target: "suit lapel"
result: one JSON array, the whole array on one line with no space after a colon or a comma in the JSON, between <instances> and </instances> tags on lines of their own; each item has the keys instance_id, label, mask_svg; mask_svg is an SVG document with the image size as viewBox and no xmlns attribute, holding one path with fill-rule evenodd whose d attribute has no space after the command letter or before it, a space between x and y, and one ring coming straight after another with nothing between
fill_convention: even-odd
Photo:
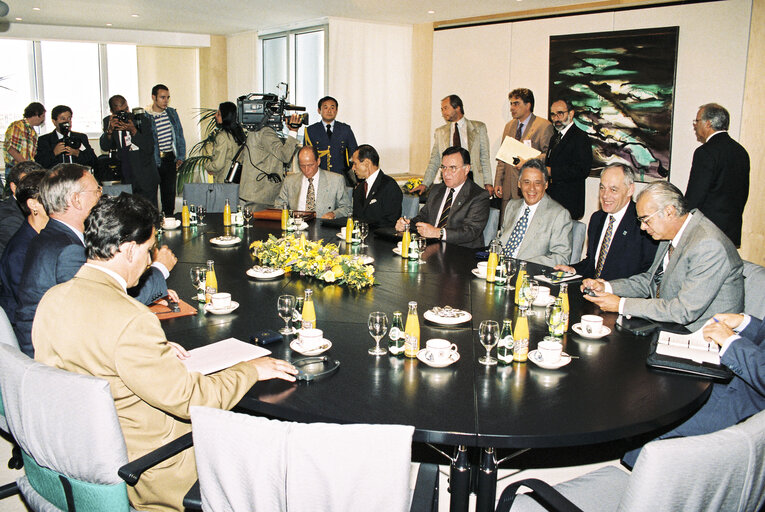
<instances>
[{"instance_id":1,"label":"suit lapel","mask_svg":"<svg viewBox=\"0 0 765 512\"><path fill-rule=\"evenodd\" d=\"M470 152L474 147L478 147L477 138L477 131L474 125L469 120L465 119L468 136L468 151ZM471 155L471 162L472 160L472 153Z\"/></svg>"}]
</instances>

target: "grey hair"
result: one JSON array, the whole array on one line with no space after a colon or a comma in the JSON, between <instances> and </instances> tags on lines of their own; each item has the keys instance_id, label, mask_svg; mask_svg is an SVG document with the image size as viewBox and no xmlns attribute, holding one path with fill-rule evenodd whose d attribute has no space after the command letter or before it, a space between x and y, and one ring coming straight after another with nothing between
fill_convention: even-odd
<instances>
[{"instance_id":1,"label":"grey hair","mask_svg":"<svg viewBox=\"0 0 765 512\"><path fill-rule=\"evenodd\" d=\"M88 167L78 164L62 164L55 165L40 182L40 199L47 213L63 213L69 206L70 200L72 195L82 191L82 187L79 180L89 172Z\"/></svg>"},{"instance_id":2,"label":"grey hair","mask_svg":"<svg viewBox=\"0 0 765 512\"><path fill-rule=\"evenodd\" d=\"M679 217L688 213L688 209L686 201L681 191L675 186L667 181L657 181L651 183L637 194L637 202L645 195L649 194L657 204L658 208L662 210L668 206L673 206Z\"/></svg>"},{"instance_id":3,"label":"grey hair","mask_svg":"<svg viewBox=\"0 0 765 512\"><path fill-rule=\"evenodd\" d=\"M531 168L539 171L543 174L545 183L549 182L549 175L546 167L544 163L539 159L535 158L526 161L521 168L519 174L519 182L524 169Z\"/></svg>"},{"instance_id":4,"label":"grey hair","mask_svg":"<svg viewBox=\"0 0 765 512\"><path fill-rule=\"evenodd\" d=\"M628 187L634 184L636 178L636 174L633 168L627 164L618 162L614 162L606 165L601 172L600 175L601 178L606 171L613 168L619 168L622 170L624 177L624 184Z\"/></svg>"},{"instance_id":5,"label":"grey hair","mask_svg":"<svg viewBox=\"0 0 765 512\"><path fill-rule=\"evenodd\" d=\"M728 111L720 105L715 103L709 103L698 107L701 111L701 120L710 122L710 125L715 131L728 130L729 128L730 117Z\"/></svg>"}]
</instances>

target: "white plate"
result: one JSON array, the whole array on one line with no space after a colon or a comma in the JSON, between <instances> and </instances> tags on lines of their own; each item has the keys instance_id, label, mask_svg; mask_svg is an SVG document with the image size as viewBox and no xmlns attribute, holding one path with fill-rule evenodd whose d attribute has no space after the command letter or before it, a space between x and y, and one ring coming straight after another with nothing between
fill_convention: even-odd
<instances>
[{"instance_id":1,"label":"white plate","mask_svg":"<svg viewBox=\"0 0 765 512\"><path fill-rule=\"evenodd\" d=\"M232 246L237 244L241 242L241 238L237 237L217 237L215 238L211 238L210 241L211 244L219 246Z\"/></svg>"},{"instance_id":2,"label":"white plate","mask_svg":"<svg viewBox=\"0 0 765 512\"><path fill-rule=\"evenodd\" d=\"M172 230L176 229L181 226L181 221L177 219L174 219L174 225L172 226L165 225L164 223L161 225L162 229Z\"/></svg>"},{"instance_id":3,"label":"white plate","mask_svg":"<svg viewBox=\"0 0 765 512\"><path fill-rule=\"evenodd\" d=\"M462 311L462 315L455 317L443 317L438 315L431 310L427 310L423 315L425 319L434 323L444 325L454 325L463 324L470 321L472 319L472 315L466 311Z\"/></svg>"},{"instance_id":4,"label":"white plate","mask_svg":"<svg viewBox=\"0 0 765 512\"><path fill-rule=\"evenodd\" d=\"M561 353L561 357L559 361L555 363L548 363L543 361L542 357L537 350L531 350L528 355L528 359L530 360L538 366L545 369L557 369L562 367L570 363L572 359L571 356L564 352Z\"/></svg>"},{"instance_id":5,"label":"white plate","mask_svg":"<svg viewBox=\"0 0 765 512\"><path fill-rule=\"evenodd\" d=\"M611 329L604 325L602 327L601 333L595 333L591 334L586 332L580 323L577 323L572 326L572 328L576 334L589 339L599 339L610 334L611 333Z\"/></svg>"},{"instance_id":6,"label":"white plate","mask_svg":"<svg viewBox=\"0 0 765 512\"><path fill-rule=\"evenodd\" d=\"M486 274L481 273L478 268L473 268L472 270L471 268L471 273L475 276L481 279L486 279Z\"/></svg>"},{"instance_id":7,"label":"white plate","mask_svg":"<svg viewBox=\"0 0 765 512\"><path fill-rule=\"evenodd\" d=\"M246 271L247 275L253 278L262 280L269 279L274 279L284 275L285 271L280 268L276 269L272 269L272 271L265 272L261 270L256 270L255 268L251 268Z\"/></svg>"},{"instance_id":8,"label":"white plate","mask_svg":"<svg viewBox=\"0 0 765 512\"><path fill-rule=\"evenodd\" d=\"M541 298L536 298L532 305L534 306L541 307L546 307L554 303L556 299L556 297L551 295L552 296L548 296L546 300L545 300Z\"/></svg>"},{"instance_id":9,"label":"white plate","mask_svg":"<svg viewBox=\"0 0 765 512\"><path fill-rule=\"evenodd\" d=\"M307 223L304 221L302 221L300 225L295 226L295 230L300 231L306 230L308 227L308 223Z\"/></svg>"},{"instance_id":10,"label":"white plate","mask_svg":"<svg viewBox=\"0 0 765 512\"><path fill-rule=\"evenodd\" d=\"M428 359L430 354L428 348L422 349L417 353L417 357L420 361L429 366L436 368L441 368L446 367L456 362L461 358L458 352L451 352L450 356L446 359L437 361L433 359Z\"/></svg>"},{"instance_id":11,"label":"white plate","mask_svg":"<svg viewBox=\"0 0 765 512\"><path fill-rule=\"evenodd\" d=\"M302 355L309 356L313 356L318 355L328 350L332 347L331 341L325 338L323 340L325 343L317 348L312 350L303 350L302 345L298 338L292 340L290 344L290 348L296 352Z\"/></svg>"},{"instance_id":12,"label":"white plate","mask_svg":"<svg viewBox=\"0 0 765 512\"><path fill-rule=\"evenodd\" d=\"M360 255L354 258L354 259L361 262L362 264L367 265L368 265L374 262L374 258L370 256L366 255Z\"/></svg>"},{"instance_id":13,"label":"white plate","mask_svg":"<svg viewBox=\"0 0 765 512\"><path fill-rule=\"evenodd\" d=\"M337 235L336 236L344 241L345 241L346 238L344 233L337 233Z\"/></svg>"},{"instance_id":14,"label":"white plate","mask_svg":"<svg viewBox=\"0 0 765 512\"><path fill-rule=\"evenodd\" d=\"M227 308L223 308L219 309L213 307L211 303L205 305L205 310L209 313L217 315L222 315L231 313L239 307L239 303L232 300L230 306Z\"/></svg>"},{"instance_id":15,"label":"white plate","mask_svg":"<svg viewBox=\"0 0 765 512\"><path fill-rule=\"evenodd\" d=\"M396 247L395 246L392 250L393 253L399 256L401 256L401 252L400 248Z\"/></svg>"}]
</instances>

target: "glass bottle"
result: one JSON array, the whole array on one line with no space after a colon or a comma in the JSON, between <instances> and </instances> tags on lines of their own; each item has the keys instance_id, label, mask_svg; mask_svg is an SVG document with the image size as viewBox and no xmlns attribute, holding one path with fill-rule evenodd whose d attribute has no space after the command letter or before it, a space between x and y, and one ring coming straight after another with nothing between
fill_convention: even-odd
<instances>
[{"instance_id":1,"label":"glass bottle","mask_svg":"<svg viewBox=\"0 0 765 512\"><path fill-rule=\"evenodd\" d=\"M563 309L562 299L558 296L551 307L549 315L548 327L548 331L551 336L562 337L565 331L565 324L562 319Z\"/></svg>"},{"instance_id":2,"label":"glass bottle","mask_svg":"<svg viewBox=\"0 0 765 512\"><path fill-rule=\"evenodd\" d=\"M181 223L182 227L189 227L190 223L190 211L186 200L183 201L182 214L182 218Z\"/></svg>"},{"instance_id":3,"label":"glass bottle","mask_svg":"<svg viewBox=\"0 0 765 512\"><path fill-rule=\"evenodd\" d=\"M513 333L514 342L513 355L513 360L519 362L524 362L528 360L529 329L528 320L526 311L520 311L519 315L516 321L515 329Z\"/></svg>"},{"instance_id":4,"label":"glass bottle","mask_svg":"<svg viewBox=\"0 0 765 512\"><path fill-rule=\"evenodd\" d=\"M496 270L498 262L499 253L501 249L501 245L499 240L495 239L490 243L488 260L487 264L486 281L491 283L495 282L496 274Z\"/></svg>"},{"instance_id":5,"label":"glass bottle","mask_svg":"<svg viewBox=\"0 0 765 512\"><path fill-rule=\"evenodd\" d=\"M345 239L346 243L350 244L352 240L352 235L354 228L354 222L352 218L350 217L349 216L346 222Z\"/></svg>"},{"instance_id":6,"label":"glass bottle","mask_svg":"<svg viewBox=\"0 0 765 512\"><path fill-rule=\"evenodd\" d=\"M409 260L419 260L418 246L415 237L410 237L409 249L407 255Z\"/></svg>"},{"instance_id":7,"label":"glass bottle","mask_svg":"<svg viewBox=\"0 0 765 512\"><path fill-rule=\"evenodd\" d=\"M411 241L411 237L410 228L409 224L406 224L402 237L401 254L401 258L408 258L409 246Z\"/></svg>"},{"instance_id":8,"label":"glass bottle","mask_svg":"<svg viewBox=\"0 0 765 512\"><path fill-rule=\"evenodd\" d=\"M408 304L408 312L405 329L406 338L405 341L405 356L411 358L415 358L420 348L420 327L417 309L417 302L411 300Z\"/></svg>"},{"instance_id":9,"label":"glass bottle","mask_svg":"<svg viewBox=\"0 0 765 512\"><path fill-rule=\"evenodd\" d=\"M195 205L191 204L189 208L189 222L190 226L195 226L198 224L197 211Z\"/></svg>"},{"instance_id":10,"label":"glass bottle","mask_svg":"<svg viewBox=\"0 0 765 512\"><path fill-rule=\"evenodd\" d=\"M286 231L288 222L289 214L287 206L286 202L282 204L281 217L281 229L282 231Z\"/></svg>"},{"instance_id":11,"label":"glass bottle","mask_svg":"<svg viewBox=\"0 0 765 512\"><path fill-rule=\"evenodd\" d=\"M566 282L560 285L559 297L562 301L562 305L563 311L566 315L565 320L564 332L567 332L569 327L570 307L568 291Z\"/></svg>"},{"instance_id":12,"label":"glass bottle","mask_svg":"<svg viewBox=\"0 0 765 512\"><path fill-rule=\"evenodd\" d=\"M505 364L510 364L513 359L513 352L514 340L512 330L512 322L508 317L503 320L499 341L497 347L497 356L499 361Z\"/></svg>"},{"instance_id":13,"label":"glass bottle","mask_svg":"<svg viewBox=\"0 0 765 512\"><path fill-rule=\"evenodd\" d=\"M207 304L211 303L211 299L212 295L218 292L218 286L217 279L214 267L214 260L207 260L207 270L205 278L205 301Z\"/></svg>"},{"instance_id":14,"label":"glass bottle","mask_svg":"<svg viewBox=\"0 0 765 512\"><path fill-rule=\"evenodd\" d=\"M231 226L231 206L228 197L225 201L224 209L223 214L223 226Z\"/></svg>"},{"instance_id":15,"label":"glass bottle","mask_svg":"<svg viewBox=\"0 0 765 512\"><path fill-rule=\"evenodd\" d=\"M517 305L519 303L520 293L523 281L527 274L526 265L526 261L521 261L516 280L515 289L515 294L514 301Z\"/></svg>"},{"instance_id":16,"label":"glass bottle","mask_svg":"<svg viewBox=\"0 0 765 512\"><path fill-rule=\"evenodd\" d=\"M309 329L316 328L317 322L314 302L312 296L312 289L305 289L304 302L302 312L302 329Z\"/></svg>"},{"instance_id":17,"label":"glass bottle","mask_svg":"<svg viewBox=\"0 0 765 512\"><path fill-rule=\"evenodd\" d=\"M359 245L361 242L361 238L360 227L358 222L354 222L353 229L352 227L351 243L354 245Z\"/></svg>"},{"instance_id":18,"label":"glass bottle","mask_svg":"<svg viewBox=\"0 0 765 512\"><path fill-rule=\"evenodd\" d=\"M293 316L292 323L294 328L298 329L302 328L302 314L304 302L304 297L296 297L295 305L293 311Z\"/></svg>"},{"instance_id":19,"label":"glass bottle","mask_svg":"<svg viewBox=\"0 0 765 512\"><path fill-rule=\"evenodd\" d=\"M500 253L497 264L495 274L495 284L499 286L504 286L507 281L507 271L506 264L504 256Z\"/></svg>"},{"instance_id":20,"label":"glass bottle","mask_svg":"<svg viewBox=\"0 0 765 512\"><path fill-rule=\"evenodd\" d=\"M399 355L403 353L404 349L405 336L403 320L403 314L400 310L393 313L393 318L390 331L389 332L389 352L394 355Z\"/></svg>"}]
</instances>

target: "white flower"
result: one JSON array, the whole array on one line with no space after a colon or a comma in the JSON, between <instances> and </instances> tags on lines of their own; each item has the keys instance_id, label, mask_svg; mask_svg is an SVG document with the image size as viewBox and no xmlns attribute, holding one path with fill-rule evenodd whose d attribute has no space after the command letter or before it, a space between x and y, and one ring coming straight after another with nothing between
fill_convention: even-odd
<instances>
[{"instance_id":1,"label":"white flower","mask_svg":"<svg viewBox=\"0 0 765 512\"><path fill-rule=\"evenodd\" d=\"M330 269L325 272L321 275L321 279L322 279L326 282L330 283L335 281L335 277L334 272Z\"/></svg>"}]
</instances>

